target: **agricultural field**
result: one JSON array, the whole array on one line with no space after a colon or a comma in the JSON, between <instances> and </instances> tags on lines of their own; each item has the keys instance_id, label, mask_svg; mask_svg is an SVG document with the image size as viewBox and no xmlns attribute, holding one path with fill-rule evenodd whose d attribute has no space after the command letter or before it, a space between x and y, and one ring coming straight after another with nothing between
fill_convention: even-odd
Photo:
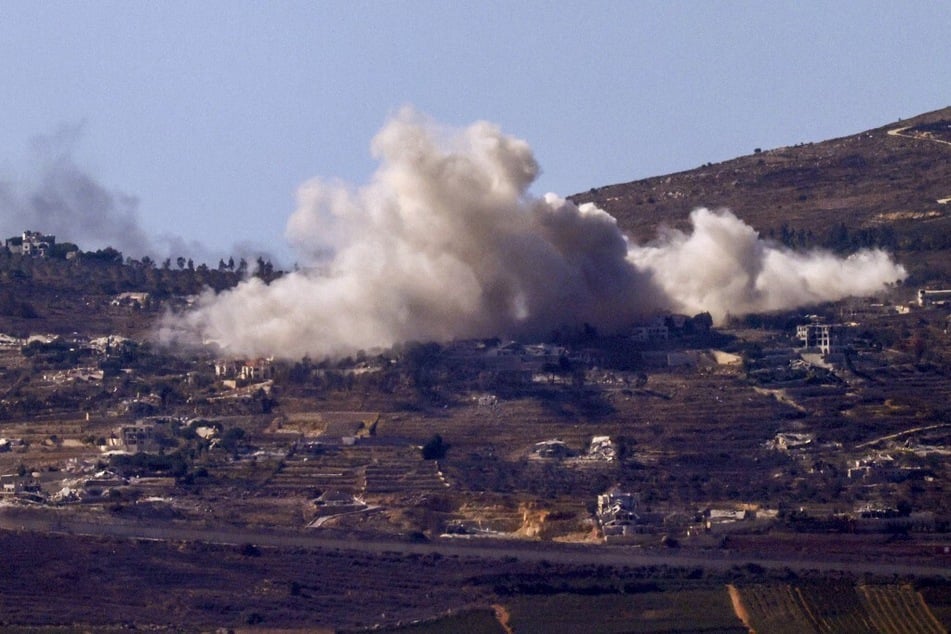
<instances>
[{"instance_id":1,"label":"agricultural field","mask_svg":"<svg viewBox=\"0 0 951 634\"><path fill-rule=\"evenodd\" d=\"M790 632L844 633L876 632L901 634L938 633L947 631L945 627L934 615L919 592L907 585L862 585L818 583L820 584L730 586L729 591L737 612L751 630L776 633Z\"/></svg>"}]
</instances>

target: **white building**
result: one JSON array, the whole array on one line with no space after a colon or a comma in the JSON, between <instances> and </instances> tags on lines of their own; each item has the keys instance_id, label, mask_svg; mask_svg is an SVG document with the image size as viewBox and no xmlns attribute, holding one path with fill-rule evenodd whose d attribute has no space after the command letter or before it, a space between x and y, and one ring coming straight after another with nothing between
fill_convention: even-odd
<instances>
[{"instance_id":1,"label":"white building","mask_svg":"<svg viewBox=\"0 0 951 634\"><path fill-rule=\"evenodd\" d=\"M29 231L24 231L21 237L7 239L5 245L7 249L14 253L18 253L24 255L46 257L55 244L55 236L51 235L45 235L39 232Z\"/></svg>"},{"instance_id":2,"label":"white building","mask_svg":"<svg viewBox=\"0 0 951 634\"><path fill-rule=\"evenodd\" d=\"M829 354L836 348L841 345L843 326L839 324L831 324L812 323L797 326L797 337L802 343L802 348L816 348L823 354Z\"/></svg>"},{"instance_id":3,"label":"white building","mask_svg":"<svg viewBox=\"0 0 951 634\"><path fill-rule=\"evenodd\" d=\"M926 307L934 305L943 305L951 302L951 290L937 290L919 289L917 295L918 303L920 307Z\"/></svg>"}]
</instances>

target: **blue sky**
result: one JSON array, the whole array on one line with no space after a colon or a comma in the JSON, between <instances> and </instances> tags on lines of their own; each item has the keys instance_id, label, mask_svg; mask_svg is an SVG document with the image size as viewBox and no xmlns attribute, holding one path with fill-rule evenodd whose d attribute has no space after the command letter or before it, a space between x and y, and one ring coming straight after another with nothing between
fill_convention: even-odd
<instances>
[{"instance_id":1,"label":"blue sky","mask_svg":"<svg viewBox=\"0 0 951 634\"><path fill-rule=\"evenodd\" d=\"M171 234L197 240L222 254L238 243L254 243L286 261L293 258L283 236L297 186L313 176L364 184L375 170L368 144L390 114L408 103L442 123L459 127L484 118L530 143L543 172L531 191L567 195L594 187L683 170L772 147L842 136L951 104L951 10L944 2L463 2L459 1L291 2L27 2L8 0L0 4L0 184L19 186L36 177L35 139L70 132L69 152L76 166L109 192L136 197L138 222L149 235ZM0 209L0 229L8 236L24 228L14 211Z\"/></svg>"}]
</instances>

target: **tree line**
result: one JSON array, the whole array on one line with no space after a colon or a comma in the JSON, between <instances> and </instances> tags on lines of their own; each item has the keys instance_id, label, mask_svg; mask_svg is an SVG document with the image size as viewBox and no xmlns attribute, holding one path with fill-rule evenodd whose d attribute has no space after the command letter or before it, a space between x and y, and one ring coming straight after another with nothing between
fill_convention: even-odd
<instances>
[{"instance_id":1,"label":"tree line","mask_svg":"<svg viewBox=\"0 0 951 634\"><path fill-rule=\"evenodd\" d=\"M914 230L896 231L893 225L885 224L869 227L849 228L843 222L818 232L805 228L794 229L784 222L778 229L770 228L765 233L766 237L792 249L806 250L820 248L841 254L851 253L863 249L871 249L878 248L890 251L926 251L951 249L951 232L943 231Z\"/></svg>"}]
</instances>

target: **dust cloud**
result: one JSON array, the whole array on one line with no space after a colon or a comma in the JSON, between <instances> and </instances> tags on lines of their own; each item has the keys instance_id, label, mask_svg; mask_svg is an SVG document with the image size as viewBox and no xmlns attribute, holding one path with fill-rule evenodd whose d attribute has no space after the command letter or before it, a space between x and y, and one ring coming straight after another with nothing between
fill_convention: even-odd
<instances>
[{"instance_id":1,"label":"dust cloud","mask_svg":"<svg viewBox=\"0 0 951 634\"><path fill-rule=\"evenodd\" d=\"M824 253L796 253L770 245L729 212L694 211L692 233L666 231L651 245L631 245L611 215L590 204L576 205L551 193L539 198L528 192L540 169L527 143L502 133L497 126L481 121L461 130L447 129L407 107L391 118L372 141L372 152L380 165L370 182L361 188L315 178L298 188L297 208L288 221L286 235L303 266L268 285L251 278L230 291L202 296L194 310L165 318L160 337L166 341L218 344L226 354L291 358L335 356L410 341L435 341L490 336L547 337L554 329L589 324L609 333L659 311L710 312L719 320L726 315L788 307L875 290L903 276L903 271L882 252L864 252L843 260Z\"/></svg>"}]
</instances>

